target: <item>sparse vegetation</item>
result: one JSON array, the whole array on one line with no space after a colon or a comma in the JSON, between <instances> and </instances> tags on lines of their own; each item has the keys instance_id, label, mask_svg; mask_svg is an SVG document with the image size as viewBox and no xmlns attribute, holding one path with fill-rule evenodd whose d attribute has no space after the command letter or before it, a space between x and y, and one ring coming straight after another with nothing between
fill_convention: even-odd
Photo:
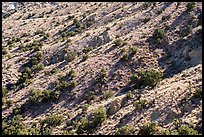
<instances>
[{"instance_id":1,"label":"sparse vegetation","mask_svg":"<svg viewBox=\"0 0 204 137\"><path fill-rule=\"evenodd\" d=\"M136 129L132 126L127 125L122 127L117 129L116 131L116 135L135 135Z\"/></svg>"},{"instance_id":2,"label":"sparse vegetation","mask_svg":"<svg viewBox=\"0 0 204 137\"><path fill-rule=\"evenodd\" d=\"M188 11L192 11L195 7L195 2L188 2L186 6L187 10Z\"/></svg>"},{"instance_id":3,"label":"sparse vegetation","mask_svg":"<svg viewBox=\"0 0 204 137\"><path fill-rule=\"evenodd\" d=\"M161 72L153 70L147 70L139 72L139 74L137 75L133 75L130 77L131 83L135 84L136 87L141 87L141 86L145 87L147 86L152 87L156 86L157 83L162 80L163 74Z\"/></svg>"},{"instance_id":4,"label":"sparse vegetation","mask_svg":"<svg viewBox=\"0 0 204 137\"><path fill-rule=\"evenodd\" d=\"M106 100L112 96L113 96L113 92L108 90L104 91L101 93L103 94L102 98Z\"/></svg>"},{"instance_id":5,"label":"sparse vegetation","mask_svg":"<svg viewBox=\"0 0 204 137\"><path fill-rule=\"evenodd\" d=\"M140 128L138 135L154 135L154 134L156 130L156 123L149 123L147 124L146 124L141 127Z\"/></svg>"}]
</instances>

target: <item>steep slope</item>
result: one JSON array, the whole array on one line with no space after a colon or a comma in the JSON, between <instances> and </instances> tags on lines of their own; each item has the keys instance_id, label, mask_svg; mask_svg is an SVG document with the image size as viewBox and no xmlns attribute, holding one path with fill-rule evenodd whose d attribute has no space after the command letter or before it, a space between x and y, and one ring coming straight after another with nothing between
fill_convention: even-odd
<instances>
[{"instance_id":1,"label":"steep slope","mask_svg":"<svg viewBox=\"0 0 204 137\"><path fill-rule=\"evenodd\" d=\"M3 104L2 109L3 125L3 134L126 134L201 134L202 120L202 18L202 3L170 2L121 2L105 3L101 2L57 3L53 4L40 2L36 3L29 2L24 4L12 14L2 20L2 58L2 66ZM15 119L16 115L23 117L17 120L23 122L26 126L15 127L8 119ZM146 128L142 126L146 124L151 124ZM126 130L122 128L127 125ZM100 112L94 113L97 109ZM143 70L151 71L149 73ZM53 118L54 114L58 115Z\"/></svg>"}]
</instances>

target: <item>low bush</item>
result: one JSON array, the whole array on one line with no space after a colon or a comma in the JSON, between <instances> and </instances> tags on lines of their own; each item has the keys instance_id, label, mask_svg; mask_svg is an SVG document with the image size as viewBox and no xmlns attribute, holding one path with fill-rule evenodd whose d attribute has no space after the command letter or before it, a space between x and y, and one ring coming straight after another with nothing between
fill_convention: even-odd
<instances>
[{"instance_id":1,"label":"low bush","mask_svg":"<svg viewBox=\"0 0 204 137\"><path fill-rule=\"evenodd\" d=\"M198 131L193 129L194 128L191 128L185 125L183 125L179 127L178 130L179 135L198 135Z\"/></svg>"},{"instance_id":2,"label":"low bush","mask_svg":"<svg viewBox=\"0 0 204 137\"><path fill-rule=\"evenodd\" d=\"M87 60L89 56L86 54L82 56L82 62Z\"/></svg>"},{"instance_id":3,"label":"low bush","mask_svg":"<svg viewBox=\"0 0 204 137\"><path fill-rule=\"evenodd\" d=\"M63 121L63 117L62 116L53 114L53 115L48 116L43 120L41 124L42 126L46 125L48 127L55 127L60 125Z\"/></svg>"},{"instance_id":4,"label":"low bush","mask_svg":"<svg viewBox=\"0 0 204 137\"><path fill-rule=\"evenodd\" d=\"M107 117L105 109L104 109L101 107L99 107L93 114L94 117L93 122L94 127L95 126L100 126L104 121L105 123L105 121Z\"/></svg>"},{"instance_id":5,"label":"low bush","mask_svg":"<svg viewBox=\"0 0 204 137\"><path fill-rule=\"evenodd\" d=\"M102 98L106 100L112 96L113 96L113 92L109 90L105 90L107 91L103 91L102 93L102 95L103 93Z\"/></svg>"},{"instance_id":6,"label":"low bush","mask_svg":"<svg viewBox=\"0 0 204 137\"><path fill-rule=\"evenodd\" d=\"M158 71L152 70L147 70L139 72L139 75L133 75L130 77L131 83L135 84L135 87L138 88L143 87L141 86L146 87L147 87L147 86L152 88L156 86L156 84L162 80L163 74L163 73Z\"/></svg>"},{"instance_id":7,"label":"low bush","mask_svg":"<svg viewBox=\"0 0 204 137\"><path fill-rule=\"evenodd\" d=\"M155 133L157 129L156 128L156 123L148 123L150 124L146 124L141 127L140 128L139 133L138 131L138 135L154 135L154 133Z\"/></svg>"},{"instance_id":8,"label":"low bush","mask_svg":"<svg viewBox=\"0 0 204 137\"><path fill-rule=\"evenodd\" d=\"M119 38L115 40L114 43L115 46L119 46L120 47L128 43L124 42L121 38Z\"/></svg>"},{"instance_id":9,"label":"low bush","mask_svg":"<svg viewBox=\"0 0 204 137\"><path fill-rule=\"evenodd\" d=\"M86 54L92 50L93 48L89 46L88 46L84 47L85 48L81 51Z\"/></svg>"},{"instance_id":10,"label":"low bush","mask_svg":"<svg viewBox=\"0 0 204 137\"><path fill-rule=\"evenodd\" d=\"M88 110L89 104L84 104L82 107L82 112L86 112Z\"/></svg>"},{"instance_id":11,"label":"low bush","mask_svg":"<svg viewBox=\"0 0 204 137\"><path fill-rule=\"evenodd\" d=\"M95 93L93 92L95 91L90 91L85 97L85 100L86 98L87 102L91 102L90 101L95 99L96 97Z\"/></svg>"},{"instance_id":12,"label":"low bush","mask_svg":"<svg viewBox=\"0 0 204 137\"><path fill-rule=\"evenodd\" d=\"M192 11L195 7L195 2L188 2L186 5L187 11Z\"/></svg>"},{"instance_id":13,"label":"low bush","mask_svg":"<svg viewBox=\"0 0 204 137\"><path fill-rule=\"evenodd\" d=\"M137 100L133 102L133 106L134 106L136 111L139 110L140 110L144 109L147 105L147 100Z\"/></svg>"},{"instance_id":14,"label":"low bush","mask_svg":"<svg viewBox=\"0 0 204 137\"><path fill-rule=\"evenodd\" d=\"M200 88L199 90L199 88L195 90L194 95L195 98L199 98L202 99L202 89Z\"/></svg>"},{"instance_id":15,"label":"low bush","mask_svg":"<svg viewBox=\"0 0 204 137\"><path fill-rule=\"evenodd\" d=\"M101 69L101 70L97 76L96 77L96 82L99 83L103 84L103 83L107 82L107 73L105 69Z\"/></svg>"},{"instance_id":16,"label":"low bush","mask_svg":"<svg viewBox=\"0 0 204 137\"><path fill-rule=\"evenodd\" d=\"M124 126L120 128L119 127L116 131L116 135L135 135L136 130L135 127L127 125L125 126Z\"/></svg>"},{"instance_id":17,"label":"low bush","mask_svg":"<svg viewBox=\"0 0 204 137\"><path fill-rule=\"evenodd\" d=\"M144 24L145 23L147 22L152 18L149 17L147 17L143 19Z\"/></svg>"},{"instance_id":18,"label":"low bush","mask_svg":"<svg viewBox=\"0 0 204 137\"><path fill-rule=\"evenodd\" d=\"M75 52L70 52L66 54L68 55L66 57L65 55L65 60L69 62L73 61L76 57L77 55L77 53Z\"/></svg>"}]
</instances>

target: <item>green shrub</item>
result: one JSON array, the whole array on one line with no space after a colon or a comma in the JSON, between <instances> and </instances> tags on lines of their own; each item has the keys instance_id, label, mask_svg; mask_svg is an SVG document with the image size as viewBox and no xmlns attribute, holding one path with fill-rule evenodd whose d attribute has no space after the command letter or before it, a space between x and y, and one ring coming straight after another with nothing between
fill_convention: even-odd
<instances>
[{"instance_id":1,"label":"green shrub","mask_svg":"<svg viewBox=\"0 0 204 137\"><path fill-rule=\"evenodd\" d=\"M88 110L89 104L84 104L82 107L82 111L84 112Z\"/></svg>"},{"instance_id":2,"label":"green shrub","mask_svg":"<svg viewBox=\"0 0 204 137\"><path fill-rule=\"evenodd\" d=\"M57 101L59 99L60 95L60 91L58 90L56 90L52 92L51 91L50 98L52 101Z\"/></svg>"},{"instance_id":3,"label":"green shrub","mask_svg":"<svg viewBox=\"0 0 204 137\"><path fill-rule=\"evenodd\" d=\"M76 133L79 134L87 133L91 130L90 125L88 118L84 117L86 118L82 118L77 125L77 128Z\"/></svg>"},{"instance_id":4,"label":"green shrub","mask_svg":"<svg viewBox=\"0 0 204 137\"><path fill-rule=\"evenodd\" d=\"M93 48L89 46L88 46L84 47L85 48L81 51L86 54L92 50Z\"/></svg>"},{"instance_id":5,"label":"green shrub","mask_svg":"<svg viewBox=\"0 0 204 137\"><path fill-rule=\"evenodd\" d=\"M33 90L33 89L29 91L30 95L29 100L33 103L37 103L41 101L43 94L41 90Z\"/></svg>"},{"instance_id":6,"label":"green shrub","mask_svg":"<svg viewBox=\"0 0 204 137\"><path fill-rule=\"evenodd\" d=\"M151 3L149 2L145 2L142 6L144 10L149 9L147 8L151 6Z\"/></svg>"},{"instance_id":7,"label":"green shrub","mask_svg":"<svg viewBox=\"0 0 204 137\"><path fill-rule=\"evenodd\" d=\"M128 61L128 54L124 54L121 58L120 60L124 62L127 61Z\"/></svg>"},{"instance_id":8,"label":"green shrub","mask_svg":"<svg viewBox=\"0 0 204 137\"><path fill-rule=\"evenodd\" d=\"M113 96L113 92L108 90L105 91L104 92L103 90L102 95L103 93L102 98L106 100L112 96Z\"/></svg>"},{"instance_id":9,"label":"green shrub","mask_svg":"<svg viewBox=\"0 0 204 137\"><path fill-rule=\"evenodd\" d=\"M82 62L88 59L89 56L86 54L82 56Z\"/></svg>"},{"instance_id":10,"label":"green shrub","mask_svg":"<svg viewBox=\"0 0 204 137\"><path fill-rule=\"evenodd\" d=\"M5 55L9 52L4 48L3 48L2 53L2 55Z\"/></svg>"},{"instance_id":11,"label":"green shrub","mask_svg":"<svg viewBox=\"0 0 204 137\"><path fill-rule=\"evenodd\" d=\"M90 102L90 101L95 99L96 97L95 93L93 92L95 91L90 91L85 97L88 102Z\"/></svg>"},{"instance_id":12,"label":"green shrub","mask_svg":"<svg viewBox=\"0 0 204 137\"><path fill-rule=\"evenodd\" d=\"M71 81L69 85L70 88L75 88L77 85L77 81Z\"/></svg>"},{"instance_id":13,"label":"green shrub","mask_svg":"<svg viewBox=\"0 0 204 137\"><path fill-rule=\"evenodd\" d=\"M145 100L137 100L133 102L133 106L135 107L135 110L141 110L145 108L147 104L147 101Z\"/></svg>"},{"instance_id":14,"label":"green shrub","mask_svg":"<svg viewBox=\"0 0 204 137\"><path fill-rule=\"evenodd\" d=\"M124 41L121 39L119 38L114 41L114 45L117 46L121 47L121 46L125 45Z\"/></svg>"},{"instance_id":15,"label":"green shrub","mask_svg":"<svg viewBox=\"0 0 204 137\"><path fill-rule=\"evenodd\" d=\"M126 95L126 99L129 100L133 99L133 92L132 94L130 90Z\"/></svg>"},{"instance_id":16,"label":"green shrub","mask_svg":"<svg viewBox=\"0 0 204 137\"><path fill-rule=\"evenodd\" d=\"M188 11L192 11L195 7L195 2L188 2L186 6L187 10Z\"/></svg>"},{"instance_id":17,"label":"green shrub","mask_svg":"<svg viewBox=\"0 0 204 137\"><path fill-rule=\"evenodd\" d=\"M8 92L8 90L6 88L2 87L2 96L5 97Z\"/></svg>"},{"instance_id":18,"label":"green shrub","mask_svg":"<svg viewBox=\"0 0 204 137\"><path fill-rule=\"evenodd\" d=\"M107 73L105 69L101 69L101 70L97 76L96 77L96 82L99 83L103 84L104 83L107 81Z\"/></svg>"},{"instance_id":19,"label":"green shrub","mask_svg":"<svg viewBox=\"0 0 204 137\"><path fill-rule=\"evenodd\" d=\"M61 35L62 38L66 37L68 35L64 32L62 32Z\"/></svg>"},{"instance_id":20,"label":"green shrub","mask_svg":"<svg viewBox=\"0 0 204 137\"><path fill-rule=\"evenodd\" d=\"M196 89L194 93L194 97L197 98L201 98L202 100L202 89L200 88L201 89Z\"/></svg>"},{"instance_id":21,"label":"green shrub","mask_svg":"<svg viewBox=\"0 0 204 137\"><path fill-rule=\"evenodd\" d=\"M198 135L198 131L194 130L194 129L189 127L185 125L183 125L179 127L178 130L179 135Z\"/></svg>"},{"instance_id":22,"label":"green shrub","mask_svg":"<svg viewBox=\"0 0 204 137\"><path fill-rule=\"evenodd\" d=\"M131 55L135 55L137 53L138 49L138 48L134 46L130 46L129 49L129 54Z\"/></svg>"},{"instance_id":23,"label":"green shrub","mask_svg":"<svg viewBox=\"0 0 204 137\"><path fill-rule=\"evenodd\" d=\"M182 27L180 31L180 36L183 37L184 37L190 34L191 32L192 34L192 28L193 30L192 25L188 25L183 27Z\"/></svg>"},{"instance_id":24,"label":"green shrub","mask_svg":"<svg viewBox=\"0 0 204 137\"><path fill-rule=\"evenodd\" d=\"M147 70L139 72L139 76L135 75L133 75L130 77L131 83L134 83L137 87L141 87L141 86L145 87L149 86L148 87L154 88L152 87L156 86L156 84L162 80L163 74L161 72L153 70Z\"/></svg>"},{"instance_id":25,"label":"green shrub","mask_svg":"<svg viewBox=\"0 0 204 137\"><path fill-rule=\"evenodd\" d=\"M67 36L73 36L77 33L73 31L69 31L68 33L67 31Z\"/></svg>"},{"instance_id":26,"label":"green shrub","mask_svg":"<svg viewBox=\"0 0 204 137\"><path fill-rule=\"evenodd\" d=\"M171 15L166 15L168 16L162 16L162 21L169 20L171 17Z\"/></svg>"},{"instance_id":27,"label":"green shrub","mask_svg":"<svg viewBox=\"0 0 204 137\"><path fill-rule=\"evenodd\" d=\"M11 120L8 125L5 125L3 131L2 130L2 135L28 135L28 133L27 129L25 125L22 121L22 117L21 115L17 115L15 116L11 119Z\"/></svg>"},{"instance_id":28,"label":"green shrub","mask_svg":"<svg viewBox=\"0 0 204 137\"><path fill-rule=\"evenodd\" d=\"M106 119L107 117L105 109L104 109L101 107L100 107L93 113L94 119L93 120L93 124L94 126L98 126L102 124Z\"/></svg>"},{"instance_id":29,"label":"green shrub","mask_svg":"<svg viewBox=\"0 0 204 137\"><path fill-rule=\"evenodd\" d=\"M147 17L143 19L144 24L145 23L147 22L152 18L149 17Z\"/></svg>"},{"instance_id":30,"label":"green shrub","mask_svg":"<svg viewBox=\"0 0 204 137\"><path fill-rule=\"evenodd\" d=\"M153 34L153 36L156 40L158 38L162 39L164 36L164 31L161 29L156 29Z\"/></svg>"},{"instance_id":31,"label":"green shrub","mask_svg":"<svg viewBox=\"0 0 204 137\"><path fill-rule=\"evenodd\" d=\"M44 65L41 63L38 64L33 66L32 69L34 72L39 72L39 71L44 69Z\"/></svg>"},{"instance_id":32,"label":"green shrub","mask_svg":"<svg viewBox=\"0 0 204 137\"><path fill-rule=\"evenodd\" d=\"M116 131L116 135L135 135L135 131L136 131L135 127L127 125L122 127L117 129Z\"/></svg>"},{"instance_id":33,"label":"green shrub","mask_svg":"<svg viewBox=\"0 0 204 137\"><path fill-rule=\"evenodd\" d=\"M76 58L77 54L76 52L71 52L67 53L67 56L65 58L66 61L70 62L74 60Z\"/></svg>"},{"instance_id":34,"label":"green shrub","mask_svg":"<svg viewBox=\"0 0 204 137\"><path fill-rule=\"evenodd\" d=\"M158 15L162 13L163 11L164 10L161 10L157 11L157 13Z\"/></svg>"},{"instance_id":35,"label":"green shrub","mask_svg":"<svg viewBox=\"0 0 204 137\"><path fill-rule=\"evenodd\" d=\"M148 123L150 124L146 124L141 127L140 128L138 135L153 135L155 133L156 129L156 124L154 123Z\"/></svg>"},{"instance_id":36,"label":"green shrub","mask_svg":"<svg viewBox=\"0 0 204 137\"><path fill-rule=\"evenodd\" d=\"M48 116L43 120L41 124L43 125L41 126L47 125L45 126L51 127L55 127L60 125L63 121L63 117L62 116L53 114L53 115Z\"/></svg>"}]
</instances>

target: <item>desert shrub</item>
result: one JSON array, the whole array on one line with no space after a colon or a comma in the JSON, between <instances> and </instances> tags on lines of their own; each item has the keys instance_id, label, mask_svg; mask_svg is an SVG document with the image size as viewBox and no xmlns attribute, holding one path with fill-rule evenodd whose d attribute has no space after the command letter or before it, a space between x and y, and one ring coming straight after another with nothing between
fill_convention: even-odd
<instances>
[{"instance_id":1,"label":"desert shrub","mask_svg":"<svg viewBox=\"0 0 204 137\"><path fill-rule=\"evenodd\" d=\"M30 68L26 67L21 73L21 75L17 82L17 85L25 82L27 78L28 79L31 78L32 70Z\"/></svg>"},{"instance_id":2,"label":"desert shrub","mask_svg":"<svg viewBox=\"0 0 204 137\"><path fill-rule=\"evenodd\" d=\"M75 77L76 75L76 71L72 69L69 73L68 75L71 79Z\"/></svg>"},{"instance_id":3,"label":"desert shrub","mask_svg":"<svg viewBox=\"0 0 204 137\"><path fill-rule=\"evenodd\" d=\"M7 100L6 103L8 107L11 107L13 105L14 101L12 100Z\"/></svg>"},{"instance_id":4,"label":"desert shrub","mask_svg":"<svg viewBox=\"0 0 204 137\"><path fill-rule=\"evenodd\" d=\"M77 85L77 81L74 80L70 82L69 87L72 89L76 87Z\"/></svg>"},{"instance_id":5,"label":"desert shrub","mask_svg":"<svg viewBox=\"0 0 204 137\"><path fill-rule=\"evenodd\" d=\"M42 126L46 125L48 127L55 127L60 125L63 121L63 117L59 115L54 114L49 116L48 116L43 120L41 124Z\"/></svg>"},{"instance_id":6,"label":"desert shrub","mask_svg":"<svg viewBox=\"0 0 204 137\"><path fill-rule=\"evenodd\" d=\"M156 129L156 123L149 123L147 124L146 124L141 127L140 128L139 133L138 131L138 135L153 135L155 133Z\"/></svg>"},{"instance_id":7,"label":"desert shrub","mask_svg":"<svg viewBox=\"0 0 204 137\"><path fill-rule=\"evenodd\" d=\"M158 38L162 39L164 35L164 31L161 29L156 29L153 34L153 36L156 40Z\"/></svg>"},{"instance_id":8,"label":"desert shrub","mask_svg":"<svg viewBox=\"0 0 204 137\"><path fill-rule=\"evenodd\" d=\"M107 32L109 29L110 31L110 27L106 27Z\"/></svg>"},{"instance_id":9,"label":"desert shrub","mask_svg":"<svg viewBox=\"0 0 204 137\"><path fill-rule=\"evenodd\" d=\"M131 55L135 55L137 53L138 49L138 48L134 46L130 46L129 49L129 54Z\"/></svg>"},{"instance_id":10,"label":"desert shrub","mask_svg":"<svg viewBox=\"0 0 204 137\"><path fill-rule=\"evenodd\" d=\"M192 11L195 7L195 2L188 2L186 5L187 11Z\"/></svg>"},{"instance_id":11,"label":"desert shrub","mask_svg":"<svg viewBox=\"0 0 204 137\"><path fill-rule=\"evenodd\" d=\"M85 117L81 119L77 125L77 128L76 133L79 134L88 133L91 129L90 130L90 125L89 121L87 117Z\"/></svg>"},{"instance_id":12,"label":"desert shrub","mask_svg":"<svg viewBox=\"0 0 204 137\"><path fill-rule=\"evenodd\" d=\"M199 90L199 88L195 90L194 95L195 98L201 98L202 100L202 89L200 88Z\"/></svg>"},{"instance_id":13,"label":"desert shrub","mask_svg":"<svg viewBox=\"0 0 204 137\"><path fill-rule=\"evenodd\" d=\"M129 100L133 99L133 92L132 94L130 90L126 95L126 99Z\"/></svg>"},{"instance_id":14,"label":"desert shrub","mask_svg":"<svg viewBox=\"0 0 204 137\"><path fill-rule=\"evenodd\" d=\"M124 62L127 61L128 61L128 54L124 54L121 58L120 60Z\"/></svg>"},{"instance_id":15,"label":"desert shrub","mask_svg":"<svg viewBox=\"0 0 204 137\"><path fill-rule=\"evenodd\" d=\"M105 109L104 109L101 107L99 107L93 114L94 117L93 122L94 127L95 126L100 126L104 121L105 123L105 121L107 117Z\"/></svg>"},{"instance_id":16,"label":"desert shrub","mask_svg":"<svg viewBox=\"0 0 204 137\"><path fill-rule=\"evenodd\" d=\"M33 66L32 68L33 72L39 72L39 71L44 69L44 65L41 63L38 64Z\"/></svg>"},{"instance_id":17,"label":"desert shrub","mask_svg":"<svg viewBox=\"0 0 204 137\"><path fill-rule=\"evenodd\" d=\"M5 126L2 132L2 135L28 135L27 129L25 125L22 121L22 117L21 115L17 115L15 116L11 119L11 120L8 125Z\"/></svg>"},{"instance_id":18,"label":"desert shrub","mask_svg":"<svg viewBox=\"0 0 204 137\"><path fill-rule=\"evenodd\" d=\"M158 71L152 70L145 70L147 71L143 71L139 72L139 76L137 75L133 75L130 77L131 83L135 84L136 87L141 87L141 86L145 87L149 86L147 87L152 87L153 89L154 85L155 87L157 83L162 80L163 75L164 74Z\"/></svg>"},{"instance_id":19,"label":"desert shrub","mask_svg":"<svg viewBox=\"0 0 204 137\"><path fill-rule=\"evenodd\" d=\"M133 106L134 106L136 111L139 110L140 110L144 109L147 105L147 100L137 100L133 102Z\"/></svg>"},{"instance_id":20,"label":"desert shrub","mask_svg":"<svg viewBox=\"0 0 204 137\"><path fill-rule=\"evenodd\" d=\"M113 92L109 90L105 90L107 91L103 91L102 94L102 98L106 100L112 96L113 96Z\"/></svg>"},{"instance_id":21,"label":"desert shrub","mask_svg":"<svg viewBox=\"0 0 204 137\"><path fill-rule=\"evenodd\" d=\"M28 135L41 135L40 130L36 125L32 125L31 128L28 128Z\"/></svg>"},{"instance_id":22,"label":"desert shrub","mask_svg":"<svg viewBox=\"0 0 204 137\"><path fill-rule=\"evenodd\" d=\"M149 17L147 17L143 19L144 24L145 23L147 22L152 18Z\"/></svg>"},{"instance_id":23,"label":"desert shrub","mask_svg":"<svg viewBox=\"0 0 204 137\"><path fill-rule=\"evenodd\" d=\"M76 25L76 28L80 28L82 26L78 20L78 19L75 18L73 21L73 24Z\"/></svg>"},{"instance_id":24,"label":"desert shrub","mask_svg":"<svg viewBox=\"0 0 204 137\"><path fill-rule=\"evenodd\" d=\"M125 45L124 41L120 38L119 38L114 41L114 45L117 46L121 47L121 46Z\"/></svg>"},{"instance_id":25,"label":"desert shrub","mask_svg":"<svg viewBox=\"0 0 204 137\"><path fill-rule=\"evenodd\" d=\"M89 56L86 54L82 56L82 62L87 60Z\"/></svg>"},{"instance_id":26,"label":"desert shrub","mask_svg":"<svg viewBox=\"0 0 204 137\"><path fill-rule=\"evenodd\" d=\"M33 90L33 89L29 91L30 94L29 101L33 103L37 103L41 101L43 94L41 90Z\"/></svg>"},{"instance_id":27,"label":"desert shrub","mask_svg":"<svg viewBox=\"0 0 204 137\"><path fill-rule=\"evenodd\" d=\"M69 31L68 33L67 31L67 36L73 36L77 33L73 31Z\"/></svg>"},{"instance_id":28,"label":"desert shrub","mask_svg":"<svg viewBox=\"0 0 204 137\"><path fill-rule=\"evenodd\" d=\"M191 32L192 34L192 28L193 30L192 25L188 25L183 27L182 27L180 31L180 36L183 37L184 37L190 34Z\"/></svg>"},{"instance_id":29,"label":"desert shrub","mask_svg":"<svg viewBox=\"0 0 204 137\"><path fill-rule=\"evenodd\" d=\"M68 35L64 32L62 32L61 35L62 38L66 37Z\"/></svg>"},{"instance_id":30,"label":"desert shrub","mask_svg":"<svg viewBox=\"0 0 204 137\"><path fill-rule=\"evenodd\" d=\"M157 11L157 13L158 15L162 13L163 11L164 10L161 10Z\"/></svg>"},{"instance_id":31,"label":"desert shrub","mask_svg":"<svg viewBox=\"0 0 204 137\"><path fill-rule=\"evenodd\" d=\"M82 111L84 112L88 110L89 104L84 104L82 107Z\"/></svg>"},{"instance_id":32,"label":"desert shrub","mask_svg":"<svg viewBox=\"0 0 204 137\"><path fill-rule=\"evenodd\" d=\"M142 6L144 10L149 9L147 8L151 6L151 3L149 2L145 2Z\"/></svg>"},{"instance_id":33,"label":"desert shrub","mask_svg":"<svg viewBox=\"0 0 204 137\"><path fill-rule=\"evenodd\" d=\"M198 135L198 131L194 130L194 129L189 127L185 125L183 125L179 127L178 130L179 135Z\"/></svg>"},{"instance_id":34,"label":"desert shrub","mask_svg":"<svg viewBox=\"0 0 204 137\"><path fill-rule=\"evenodd\" d=\"M50 93L50 99L53 101L57 101L59 99L60 95L60 91L58 90L54 90L54 91Z\"/></svg>"},{"instance_id":35,"label":"desert shrub","mask_svg":"<svg viewBox=\"0 0 204 137\"><path fill-rule=\"evenodd\" d=\"M93 48L89 46L88 46L84 47L85 48L81 51L86 54L92 50Z\"/></svg>"},{"instance_id":36,"label":"desert shrub","mask_svg":"<svg viewBox=\"0 0 204 137\"><path fill-rule=\"evenodd\" d=\"M117 129L116 131L116 135L134 135L136 130L135 127L127 125L122 127Z\"/></svg>"},{"instance_id":37,"label":"desert shrub","mask_svg":"<svg viewBox=\"0 0 204 137\"><path fill-rule=\"evenodd\" d=\"M170 25L165 25L165 30L169 30L171 28Z\"/></svg>"},{"instance_id":38,"label":"desert shrub","mask_svg":"<svg viewBox=\"0 0 204 137\"><path fill-rule=\"evenodd\" d=\"M96 77L96 82L99 83L103 84L104 83L107 81L107 73L105 69L101 69L101 70L97 76Z\"/></svg>"},{"instance_id":39,"label":"desert shrub","mask_svg":"<svg viewBox=\"0 0 204 137\"><path fill-rule=\"evenodd\" d=\"M26 79L24 85L25 86L27 86L33 83L33 79Z\"/></svg>"},{"instance_id":40,"label":"desert shrub","mask_svg":"<svg viewBox=\"0 0 204 137\"><path fill-rule=\"evenodd\" d=\"M76 52L71 52L67 53L67 56L65 58L66 61L70 62L74 60L76 58L77 54Z\"/></svg>"},{"instance_id":41,"label":"desert shrub","mask_svg":"<svg viewBox=\"0 0 204 137\"><path fill-rule=\"evenodd\" d=\"M162 16L162 21L169 20L171 17L171 15L166 15L168 16Z\"/></svg>"},{"instance_id":42,"label":"desert shrub","mask_svg":"<svg viewBox=\"0 0 204 137\"><path fill-rule=\"evenodd\" d=\"M57 68L53 68L50 72L52 74L54 74L58 72Z\"/></svg>"},{"instance_id":43,"label":"desert shrub","mask_svg":"<svg viewBox=\"0 0 204 137\"><path fill-rule=\"evenodd\" d=\"M2 53L2 55L5 55L9 52L4 48L3 48Z\"/></svg>"},{"instance_id":44,"label":"desert shrub","mask_svg":"<svg viewBox=\"0 0 204 137\"><path fill-rule=\"evenodd\" d=\"M85 97L85 98L89 103L92 99L93 101L96 97L95 93L93 92L95 91L90 91Z\"/></svg>"},{"instance_id":45,"label":"desert shrub","mask_svg":"<svg viewBox=\"0 0 204 137\"><path fill-rule=\"evenodd\" d=\"M8 92L8 90L6 88L2 87L2 96L5 97Z\"/></svg>"}]
</instances>

